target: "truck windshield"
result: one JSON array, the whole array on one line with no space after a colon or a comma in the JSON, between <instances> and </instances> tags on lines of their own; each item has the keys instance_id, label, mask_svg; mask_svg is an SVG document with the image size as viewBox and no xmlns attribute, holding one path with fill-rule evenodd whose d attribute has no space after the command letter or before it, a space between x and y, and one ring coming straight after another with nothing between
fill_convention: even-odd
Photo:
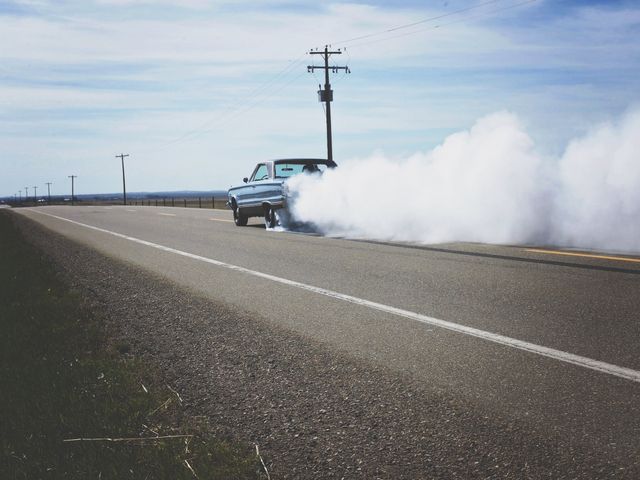
<instances>
[{"instance_id":1,"label":"truck windshield","mask_svg":"<svg viewBox=\"0 0 640 480\"><path fill-rule=\"evenodd\" d=\"M275 178L287 178L297 174L309 172L310 173L319 172L323 172L326 167L325 165L311 164L290 164L283 163L279 164L275 164Z\"/></svg>"}]
</instances>

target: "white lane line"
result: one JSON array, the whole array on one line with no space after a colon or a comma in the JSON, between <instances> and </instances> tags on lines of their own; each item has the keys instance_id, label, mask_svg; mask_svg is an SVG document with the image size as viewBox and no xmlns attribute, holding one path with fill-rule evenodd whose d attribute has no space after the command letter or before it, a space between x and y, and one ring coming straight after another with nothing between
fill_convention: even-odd
<instances>
[{"instance_id":1,"label":"white lane line","mask_svg":"<svg viewBox=\"0 0 640 480\"><path fill-rule=\"evenodd\" d=\"M166 216L170 216L175 217L176 215L177 214L167 213L158 212L157 214L159 215Z\"/></svg>"},{"instance_id":2,"label":"white lane line","mask_svg":"<svg viewBox=\"0 0 640 480\"><path fill-rule=\"evenodd\" d=\"M233 220L224 219L212 218L208 218L208 220L212 221L225 222L229 223L233 223Z\"/></svg>"},{"instance_id":3,"label":"white lane line","mask_svg":"<svg viewBox=\"0 0 640 480\"><path fill-rule=\"evenodd\" d=\"M131 212L135 212L138 210L132 209L125 209L126 211Z\"/></svg>"},{"instance_id":4,"label":"white lane line","mask_svg":"<svg viewBox=\"0 0 640 480\"><path fill-rule=\"evenodd\" d=\"M462 325L360 298L353 296L268 274L183 251L101 228L35 210L27 209L28 211L54 218L96 231L108 234L140 244L210 264L304 290L390 314L414 320L424 324L431 325L496 343L585 368L604 373L635 382L640 383L640 371L615 365L532 343Z\"/></svg>"}]
</instances>

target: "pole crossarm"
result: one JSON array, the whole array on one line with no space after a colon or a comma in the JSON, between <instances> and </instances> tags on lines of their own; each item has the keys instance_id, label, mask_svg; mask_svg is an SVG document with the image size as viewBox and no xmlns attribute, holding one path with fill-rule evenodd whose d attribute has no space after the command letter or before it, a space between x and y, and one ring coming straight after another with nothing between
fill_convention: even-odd
<instances>
[{"instance_id":1,"label":"pole crossarm","mask_svg":"<svg viewBox=\"0 0 640 480\"><path fill-rule=\"evenodd\" d=\"M338 73L338 71L343 70L347 73L351 73L351 72L348 66L320 66L311 65L307 66L308 72L313 72L317 69L319 69L323 70L327 68L332 72L334 73Z\"/></svg>"},{"instance_id":2,"label":"pole crossarm","mask_svg":"<svg viewBox=\"0 0 640 480\"><path fill-rule=\"evenodd\" d=\"M311 50L308 54L315 55L323 55L342 54L342 50L332 51L328 51L328 47L324 47L326 48L323 50Z\"/></svg>"}]
</instances>

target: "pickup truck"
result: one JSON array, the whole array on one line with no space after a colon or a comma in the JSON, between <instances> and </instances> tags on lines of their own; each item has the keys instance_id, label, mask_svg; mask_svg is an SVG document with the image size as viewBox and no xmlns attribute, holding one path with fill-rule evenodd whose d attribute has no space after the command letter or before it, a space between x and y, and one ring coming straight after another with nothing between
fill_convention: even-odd
<instances>
[{"instance_id":1,"label":"pickup truck","mask_svg":"<svg viewBox=\"0 0 640 480\"><path fill-rule=\"evenodd\" d=\"M293 175L304 174L318 174L329 168L335 168L337 163L324 159L279 159L256 164L251 176L243 179L244 184L232 187L228 190L228 199L227 204L233 211L234 222L238 226L246 226L250 217L264 217L265 227L273 228L282 223L287 214L287 207L288 193L284 182Z\"/></svg>"}]
</instances>

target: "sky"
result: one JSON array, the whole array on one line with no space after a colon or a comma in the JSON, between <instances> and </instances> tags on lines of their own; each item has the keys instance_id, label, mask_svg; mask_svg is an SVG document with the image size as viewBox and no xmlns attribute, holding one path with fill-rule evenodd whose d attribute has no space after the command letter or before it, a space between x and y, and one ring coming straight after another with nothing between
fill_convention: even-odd
<instances>
[{"instance_id":1,"label":"sky","mask_svg":"<svg viewBox=\"0 0 640 480\"><path fill-rule=\"evenodd\" d=\"M0 196L47 191L45 182L52 182L52 194L70 193L69 175L75 175L78 194L120 192L122 188L120 153L126 153L127 191L218 190L240 183L258 161L278 158L326 156L325 115L316 93L323 80L321 72L307 73L307 65L319 65L320 57L307 52L328 44L343 54L331 56L331 64L349 67L352 73L331 73L334 158L339 164L376 155L401 160L433 149L452 133L471 128L478 119L502 111L516 114L542 154L561 155L571 140L597 125L620 117L640 104L640 1L480 0L311 2L299 0L0 0Z\"/></svg>"}]
</instances>

